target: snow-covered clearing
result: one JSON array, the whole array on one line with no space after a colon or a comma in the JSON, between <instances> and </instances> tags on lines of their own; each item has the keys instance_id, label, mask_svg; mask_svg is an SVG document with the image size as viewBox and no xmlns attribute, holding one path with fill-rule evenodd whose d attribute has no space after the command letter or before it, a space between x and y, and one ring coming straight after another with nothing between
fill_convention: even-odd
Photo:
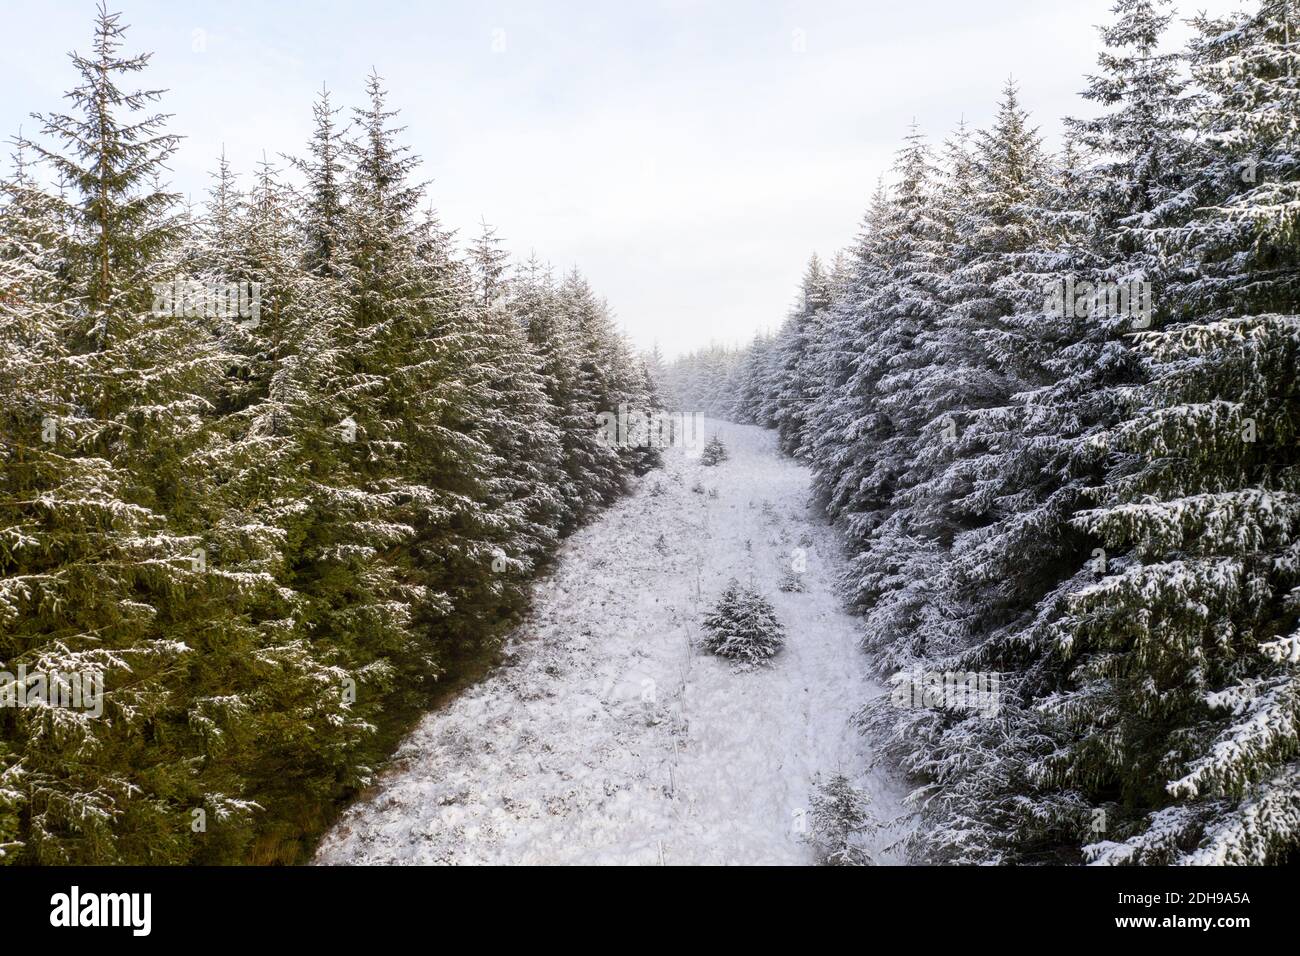
<instances>
[{"instance_id":1,"label":"snow-covered clearing","mask_svg":"<svg viewBox=\"0 0 1300 956\"><path fill-rule=\"evenodd\" d=\"M507 664L440 711L428 715L404 743L372 794L352 807L321 843L317 863L804 864L814 860L798 833L813 773L841 770L858 780L867 762L866 745L849 720L865 698L880 693L857 646L859 622L840 609L834 587L840 553L833 533L808 510L809 472L776 453L773 435L758 428L709 422L703 437L720 433L731 459L711 469L698 463L700 449L667 451L664 468L645 477L635 492L566 543L555 572L536 586L535 610L508 643ZM701 618L731 576L753 582L772 600L786 628L787 646L767 668L741 672L690 647ZM864 780L881 820L895 817L899 792L873 774ZM802 548L807 557L803 593L783 593L777 587ZM877 846L877 862L893 860Z\"/></svg>"}]
</instances>

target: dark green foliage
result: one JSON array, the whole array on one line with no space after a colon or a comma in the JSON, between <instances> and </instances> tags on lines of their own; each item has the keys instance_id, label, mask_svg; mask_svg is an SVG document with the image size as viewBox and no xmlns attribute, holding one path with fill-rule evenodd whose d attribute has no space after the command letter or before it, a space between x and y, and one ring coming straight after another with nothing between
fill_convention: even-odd
<instances>
[{"instance_id":1,"label":"dark green foliage","mask_svg":"<svg viewBox=\"0 0 1300 956\"><path fill-rule=\"evenodd\" d=\"M33 863L285 863L303 860L341 803L362 788L414 718L492 663L499 638L524 609L528 577L542 567L561 537L613 500L650 458L600 443L596 414L607 407L656 404L644 367L613 330L608 311L575 272L562 290L541 288L548 326L531 310L532 280L515 281L491 240L463 263L413 178L418 161L402 146L378 76L348 128L323 94L307 159L293 161L307 183L296 195L265 162L245 187L222 157L206 208L188 217L157 184L177 141L147 109L161 94L121 88L149 59L118 55L124 28L101 8L92 56L72 58L81 78L70 114L44 117L42 144L22 143L0 200L0 671L101 675L103 709L0 706L0 860ZM241 288L244 313L219 309L213 291ZM47 193L27 167L35 158L65 187ZM204 292L196 309L174 299L177 290Z\"/></svg>"}]
</instances>

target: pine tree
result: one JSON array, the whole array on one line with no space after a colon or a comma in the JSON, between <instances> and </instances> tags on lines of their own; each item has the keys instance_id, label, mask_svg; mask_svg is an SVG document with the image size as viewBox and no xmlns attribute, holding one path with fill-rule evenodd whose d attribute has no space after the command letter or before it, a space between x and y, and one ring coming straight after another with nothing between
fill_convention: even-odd
<instances>
[{"instance_id":1,"label":"pine tree","mask_svg":"<svg viewBox=\"0 0 1300 956\"><path fill-rule=\"evenodd\" d=\"M354 110L354 134L349 143L341 292L347 317L341 345L348 358L338 390L346 417L339 421L343 460L351 478L344 520L329 522L343 537L325 551L363 585L361 601L334 608L333 624L354 637L357 668L378 674L377 688L401 700L418 701L439 669L439 648L421 632L435 626L453 648L464 639L467 620L452 616L461 600L470 603L495 550L486 540L478 505L486 496L485 449L469 435L464 419L466 386L453 369L462 334L450 314L453 291L420 259L417 214L422 190L409 179L419 162L398 139L380 77L373 74L366 80L367 106Z\"/></svg>"},{"instance_id":2,"label":"pine tree","mask_svg":"<svg viewBox=\"0 0 1300 956\"><path fill-rule=\"evenodd\" d=\"M473 294L476 305L480 308L486 310L502 302L506 296L509 265L509 253L501 247L503 241L497 234L496 229L481 219L481 230L469 249L469 260L473 275L474 287Z\"/></svg>"},{"instance_id":3,"label":"pine tree","mask_svg":"<svg viewBox=\"0 0 1300 956\"><path fill-rule=\"evenodd\" d=\"M838 463L836 485L853 496L833 499L845 503L844 527L854 544L862 545L887 516L900 481L916 454L915 443L933 411L926 402L924 374L938 364L935 355L938 321L945 304L941 298L942 270L947 267L945 240L949 239L937 205L938 170L923 136L914 125L895 163L896 185L891 195L878 194L872 210L871 270L864 285L865 296L858 300L860 336L846 389L854 399L856 447Z\"/></svg>"},{"instance_id":4,"label":"pine tree","mask_svg":"<svg viewBox=\"0 0 1300 956\"><path fill-rule=\"evenodd\" d=\"M797 455L805 443L806 416L808 411L811 378L807 374L813 332L831 301L828 276L824 272L820 261L815 254L810 260L802 282L800 300L791 313L779 336L778 354L775 358L777 369L774 421L780 449L788 455Z\"/></svg>"},{"instance_id":5,"label":"pine tree","mask_svg":"<svg viewBox=\"0 0 1300 956\"><path fill-rule=\"evenodd\" d=\"M82 82L69 95L75 112L42 117L44 144L34 151L67 190L47 202L46 234L58 234L54 283L30 286L55 293L45 382L12 383L45 408L27 406L32 418L16 431L12 459L5 467L6 589L20 600L0 654L34 672L102 674L104 716L60 707L6 716L6 737L17 740L25 858L42 862L183 859L188 852L177 825L194 800L222 800L192 768L198 754L184 730L190 717L174 678L206 634L222 630L247 583L206 574L202 507L206 478L187 467L188 457L205 442L205 399L224 364L218 340L197 318L159 310L155 290L171 280L175 198L154 185L176 142L159 115L142 114L160 93L125 91L119 80L144 69L149 56L119 56L125 27L101 6L92 56L72 55Z\"/></svg>"},{"instance_id":6,"label":"pine tree","mask_svg":"<svg viewBox=\"0 0 1300 956\"><path fill-rule=\"evenodd\" d=\"M879 284L883 260L878 242L879 228L888 213L888 200L883 184L875 191L850 256L849 275L842 293L822 325L823 339L816 348L814 369L821 386L806 415L807 427L813 434L808 443L816 497L832 520L841 520L855 504L856 489L847 473L857 464L869 460L861 452L872 412L870 393L862 391L861 351L871 329L867 303Z\"/></svg>"},{"instance_id":7,"label":"pine tree","mask_svg":"<svg viewBox=\"0 0 1300 956\"><path fill-rule=\"evenodd\" d=\"M601 507L606 495L613 492L617 478L617 450L603 442L596 415L609 410L596 407L596 397L584 380L582 353L576 330L548 270L534 257L525 264L523 274L517 277L511 307L524 328L528 343L538 358L544 386L555 416L553 422L561 437L563 473L557 487L566 507L559 526L564 535L582 524Z\"/></svg>"},{"instance_id":8,"label":"pine tree","mask_svg":"<svg viewBox=\"0 0 1300 956\"><path fill-rule=\"evenodd\" d=\"M199 860L246 858L292 862L301 851L293 841L295 821L316 803L335 799L338 780L350 781L360 748L371 741L373 729L353 707L344 660L333 642L312 640L313 592L295 561L298 546L312 530L313 507L322 497L318 483L331 456L323 451L336 443L320 413L330 400L327 382L337 380L339 357L331 342L339 324L330 284L306 270L294 195L265 160L236 208L233 247L217 257L237 271L218 271L216 280L241 282L256 295L256 314L222 325L231 356L212 439L193 465L210 478L209 519L213 572L258 583L255 594L221 636L204 646L190 677L195 729L211 753L207 767L227 773L223 791L259 805L250 832L242 832L219 807L207 807L209 822Z\"/></svg>"},{"instance_id":9,"label":"pine tree","mask_svg":"<svg viewBox=\"0 0 1300 956\"><path fill-rule=\"evenodd\" d=\"M716 466L729 458L725 445L721 440L719 436L714 434L701 452L700 463L705 466Z\"/></svg>"},{"instance_id":10,"label":"pine tree","mask_svg":"<svg viewBox=\"0 0 1300 956\"><path fill-rule=\"evenodd\" d=\"M1300 412L1294 386L1298 319L1289 314L1297 275L1292 230L1297 173L1289 120L1297 98L1290 4L1265 2L1257 12L1226 22L1203 21L1194 52L1195 74L1208 93L1199 122L1208 131L1213 160L1202 167L1200 188L1213 198L1158 236L1166 245L1192 258L1172 287L1162 327L1139 338L1149 380L1130 394L1129 414L1103 437L1118 461L1094 508L1079 513L1075 522L1114 554L1101 581L1074 593L1058 634L1061 649L1074 663L1071 687L1044 704L1068 722L1077 736L1045 768L1047 782L1118 794L1122 803L1103 838L1088 847L1089 859L1105 862L1265 863L1281 859L1296 845L1297 692L1293 668L1297 612L1294 546L1297 524L1295 436Z\"/></svg>"},{"instance_id":11,"label":"pine tree","mask_svg":"<svg viewBox=\"0 0 1300 956\"><path fill-rule=\"evenodd\" d=\"M0 184L0 494L0 636L0 669L15 674L14 656L25 648L9 642L8 636L28 612L30 598L39 594L44 576L38 566L40 547L52 537L36 509L24 503L68 468L61 457L48 452L39 439L62 402L59 386L70 373L60 341L70 320L60 299L59 273L60 225L55 213L55 203L33 181L27 159L27 148L20 137L16 142L13 177ZM8 863L22 858L26 833L22 813L30 792L24 779L24 729L9 710L0 715L0 861ZM51 496L50 513L72 512Z\"/></svg>"},{"instance_id":12,"label":"pine tree","mask_svg":"<svg viewBox=\"0 0 1300 956\"><path fill-rule=\"evenodd\" d=\"M597 299L587 282L575 268L566 277L559 290L559 302L574 337L578 365L573 398L579 407L589 409L593 428L601 414L618 415L622 410L643 412L648 396L643 393L644 380L636 368L632 355L614 327L607 303ZM639 451L629 437L622 447L605 448L605 455L587 453L582 469L586 484L602 504L608 504L624 491L628 473L638 468Z\"/></svg>"},{"instance_id":13,"label":"pine tree","mask_svg":"<svg viewBox=\"0 0 1300 956\"><path fill-rule=\"evenodd\" d=\"M102 714L69 706L0 707L0 855L5 862L68 863L299 862L339 801L356 792L433 696L438 675L471 673L491 659L499 635L525 604L525 577L552 554L558 536L612 498L647 455L599 447L594 413L599 402L655 404L653 384L591 289L566 301L548 286L545 305L558 320L561 349L534 348L493 241L464 264L412 178L417 162L400 143L377 76L349 131L322 93L300 195L264 160L243 183L222 155L207 204L184 211L158 183L177 142L151 108L160 92L125 90L123 78L144 71L150 57L120 55L125 27L101 6L92 55L71 58L80 76L69 112L43 116L41 142L19 141L17 171L0 185L0 671L103 677ZM564 371L563 410L549 398L555 367Z\"/></svg>"},{"instance_id":14,"label":"pine tree","mask_svg":"<svg viewBox=\"0 0 1300 956\"><path fill-rule=\"evenodd\" d=\"M704 632L699 642L702 649L745 666L764 665L781 650L785 643L784 630L770 602L754 588L742 585L733 578L725 588L714 608L702 621Z\"/></svg>"},{"instance_id":15,"label":"pine tree","mask_svg":"<svg viewBox=\"0 0 1300 956\"><path fill-rule=\"evenodd\" d=\"M869 797L865 790L856 786L842 773L837 773L824 780L819 773L814 779L809 811L809 829L805 839L816 848L821 864L833 866L856 866L869 865L873 862L868 852L861 844L861 838L876 831L879 826L871 814Z\"/></svg>"},{"instance_id":16,"label":"pine tree","mask_svg":"<svg viewBox=\"0 0 1300 956\"><path fill-rule=\"evenodd\" d=\"M866 646L879 668L995 672L1001 680L999 716L871 702L862 719L881 751L917 783L923 818L907 842L916 858L936 862L1270 863L1294 851L1297 822L1296 636L1294 403L1296 186L1294 12L1285 0L1266 0L1255 13L1198 22L1189 88L1180 55L1159 46L1171 18L1165 0L1118 0L1084 96L1105 109L1097 118L1069 122L1064 151L1049 159L1009 85L991 130L950 140L937 174L919 135L908 137L892 186L874 196L858 244L827 281L829 306L758 339L737 357L729 416L777 430L784 447L811 462L818 497L857 555L847 584L866 617ZM675 392L720 403L702 352L674 363ZM1122 287L1138 301L1097 311L1091 289Z\"/></svg>"},{"instance_id":17,"label":"pine tree","mask_svg":"<svg viewBox=\"0 0 1300 956\"><path fill-rule=\"evenodd\" d=\"M290 158L291 163L306 178L306 199L303 222L306 239L306 267L318 275L335 278L341 276L343 232L345 228L346 158L349 148L346 130L336 118L341 109L333 107L328 90L323 87L313 106L314 131L308 147L309 158Z\"/></svg>"},{"instance_id":18,"label":"pine tree","mask_svg":"<svg viewBox=\"0 0 1300 956\"><path fill-rule=\"evenodd\" d=\"M563 451L556 411L547 395L546 380L538 370L538 357L530 346L524 330L511 309L508 275L508 256L494 230L485 223L471 250L468 281L473 307L467 316L474 330L468 367L483 375L473 390L478 409L474 416L480 440L493 449L491 509L514 519L501 540L502 552L496 562L496 566L526 571L549 555L557 539L568 507L557 491L563 467Z\"/></svg>"}]
</instances>

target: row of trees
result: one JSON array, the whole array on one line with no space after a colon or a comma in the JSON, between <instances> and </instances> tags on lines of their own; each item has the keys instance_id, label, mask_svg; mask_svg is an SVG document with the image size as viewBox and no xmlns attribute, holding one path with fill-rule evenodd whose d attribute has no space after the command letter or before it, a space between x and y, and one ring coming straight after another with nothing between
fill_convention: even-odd
<instances>
[{"instance_id":1,"label":"row of trees","mask_svg":"<svg viewBox=\"0 0 1300 956\"><path fill-rule=\"evenodd\" d=\"M73 863L263 862L300 860L340 799L355 791L440 686L491 658L495 639L523 608L526 582L564 536L622 493L628 478L655 465L652 450L615 448L602 440L596 413L656 403L645 366L614 329L609 310L576 271L557 282L536 259L517 269L488 227L463 255L426 202L379 77L369 77L364 105L345 117L322 92L315 106L315 134L289 177L265 161L243 186L223 157L204 208L186 209L158 183L178 142L154 107L160 93L134 87L149 58L121 54L124 26L101 7L91 53L71 57L79 77L67 114L39 115L40 138L19 142L0 213L0 671L48 675L96 672L104 678L103 712L49 705L0 707L0 853L6 862Z\"/></svg>"},{"instance_id":2,"label":"row of trees","mask_svg":"<svg viewBox=\"0 0 1300 956\"><path fill-rule=\"evenodd\" d=\"M752 350L765 348L769 343L769 338L760 336L749 348L743 349L715 343L699 350L687 353L664 365L655 377L665 396L671 396L678 409L692 411L712 418L735 419L743 415L736 403L741 390L742 374L745 370L747 357Z\"/></svg>"},{"instance_id":3,"label":"row of trees","mask_svg":"<svg viewBox=\"0 0 1300 956\"><path fill-rule=\"evenodd\" d=\"M1300 840L1300 383L1300 242L1300 12L1284 0L1224 19L1198 18L1187 50L1165 53L1160 42L1173 14L1164 0L1118 0L1084 97L1097 107L1095 119L1070 121L1063 150L1049 154L1009 84L990 129L957 131L936 153L914 129L899 153L891 183L875 192L856 243L830 267L811 261L799 303L777 336L757 341L740 359L728 397L686 387L677 402L729 402L732 417L777 429L782 449L810 463L826 513L843 528L853 554L849 596L865 616L865 645L882 671L905 683L936 672L997 672L1001 703L996 717L944 704L900 709L887 696L864 707L863 724L916 784L914 856L934 862L1269 863L1293 857ZM669 380L710 384L701 364L726 355L692 356Z\"/></svg>"}]
</instances>

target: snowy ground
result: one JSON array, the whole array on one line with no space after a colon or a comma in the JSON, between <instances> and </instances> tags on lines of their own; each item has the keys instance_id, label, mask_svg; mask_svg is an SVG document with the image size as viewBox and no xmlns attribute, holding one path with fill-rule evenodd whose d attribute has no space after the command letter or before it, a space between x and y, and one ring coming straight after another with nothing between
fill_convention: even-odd
<instances>
[{"instance_id":1,"label":"snowy ground","mask_svg":"<svg viewBox=\"0 0 1300 956\"><path fill-rule=\"evenodd\" d=\"M813 773L841 770L858 779L868 755L848 719L865 698L880 693L856 644L859 623L841 610L833 591L839 554L834 535L808 510L809 472L776 454L772 433L749 427L710 422L704 434L720 433L732 457L717 468L699 465L699 449L666 451L664 468L645 477L636 492L567 542L555 573L537 585L534 612L509 641L507 664L445 708L426 717L404 743L372 794L349 809L318 849L318 863L803 864L814 860L798 833ZM787 646L769 668L739 673L721 660L691 650L700 619L731 576L756 583L773 601L787 630ZM874 774L864 780L882 820L896 816L898 792ZM805 593L781 593L777 585L803 548ZM877 862L893 862L891 854L877 848Z\"/></svg>"}]
</instances>

